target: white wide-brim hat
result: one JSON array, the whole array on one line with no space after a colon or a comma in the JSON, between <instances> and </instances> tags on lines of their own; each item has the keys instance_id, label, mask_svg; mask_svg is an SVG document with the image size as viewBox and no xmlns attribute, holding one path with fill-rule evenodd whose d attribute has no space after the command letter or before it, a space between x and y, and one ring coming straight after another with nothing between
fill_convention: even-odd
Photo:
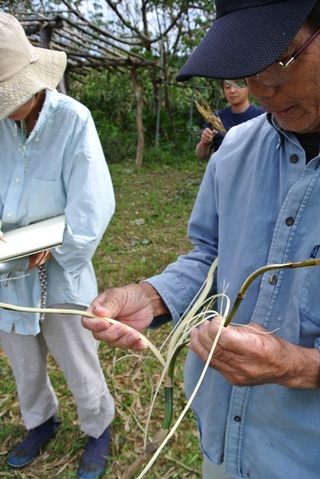
<instances>
[{"instance_id":1,"label":"white wide-brim hat","mask_svg":"<svg viewBox=\"0 0 320 479\"><path fill-rule=\"evenodd\" d=\"M44 89L52 90L56 88L62 77L66 66L66 53L35 47L30 43L25 33L23 28L16 18L9 14L0 12L0 120L6 118L21 106L30 100L35 94Z\"/></svg>"}]
</instances>

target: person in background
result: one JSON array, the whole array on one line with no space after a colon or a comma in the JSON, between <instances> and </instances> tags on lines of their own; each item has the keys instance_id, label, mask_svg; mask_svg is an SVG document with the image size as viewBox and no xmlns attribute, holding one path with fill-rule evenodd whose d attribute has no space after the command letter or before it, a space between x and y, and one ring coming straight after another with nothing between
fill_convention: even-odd
<instances>
[{"instance_id":1,"label":"person in background","mask_svg":"<svg viewBox=\"0 0 320 479\"><path fill-rule=\"evenodd\" d=\"M222 328L217 347L192 405L197 418L203 458L203 478L270 479L319 479L320 409L320 266L273 270L272 265L308 260L320 262L320 61L320 0L216 0L216 21L179 73L177 79L183 81L195 76L231 79L238 87L247 85L250 93L268 113L230 129L218 151L210 159L190 218L188 233L194 249L167 267L164 272L141 283L107 290L95 299L90 308L100 319L82 318L83 325L111 346L140 350L145 346L137 332L128 329L128 325L142 332L151 325L159 325L167 319L177 322L203 284L214 260L218 257L218 267L211 293L226 291L232 305L246 277L267 263L272 270L255 279L247 291L232 325ZM185 367L185 387L188 398L197 383L217 334L221 319L215 318L192 330ZM118 319L114 326L106 318Z\"/></svg>"},{"instance_id":2,"label":"person in background","mask_svg":"<svg viewBox=\"0 0 320 479\"><path fill-rule=\"evenodd\" d=\"M217 111L216 115L219 117L226 131L233 127L258 116L264 113L264 109L259 106L250 103L248 98L249 94L247 87L243 88L238 88L224 80L221 83L224 95L229 104L226 108ZM196 155L199 160L207 160L213 152L218 150L223 140L225 135L212 127L211 123L207 122L206 123L199 142L196 147Z\"/></svg>"},{"instance_id":3,"label":"person in background","mask_svg":"<svg viewBox=\"0 0 320 479\"><path fill-rule=\"evenodd\" d=\"M63 75L66 64L66 53L34 47L28 40L20 23L12 16L2 12L0 16L0 160L1 167L0 186L0 213L3 232L45 219L64 214L66 219L63 244L52 251L45 251L20 260L13 260L0 264L0 302L27 307L43 307L79 310L79 315L23 313L2 309L0 313L0 339L15 376L22 418L28 431L26 437L9 452L7 461L10 467L19 468L33 461L45 446L56 434L60 421L56 416L58 401L48 375L47 362L49 352L62 370L75 400L82 431L88 436L78 471L78 479L97 479L106 469L110 437L110 425L114 417L114 401L108 389L98 356L98 342L80 325L81 311L85 310L97 293L96 279L91 259L113 214L115 205L113 186L94 123L87 108L73 99L58 92L56 87Z\"/></svg>"}]
</instances>

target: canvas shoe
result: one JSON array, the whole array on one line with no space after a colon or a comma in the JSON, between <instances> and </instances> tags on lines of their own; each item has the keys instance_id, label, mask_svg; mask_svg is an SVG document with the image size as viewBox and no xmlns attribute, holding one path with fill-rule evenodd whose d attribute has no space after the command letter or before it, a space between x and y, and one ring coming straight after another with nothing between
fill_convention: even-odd
<instances>
[{"instance_id":1,"label":"canvas shoe","mask_svg":"<svg viewBox=\"0 0 320 479\"><path fill-rule=\"evenodd\" d=\"M7 460L9 466L17 468L22 467L32 462L40 453L42 448L54 437L61 422L56 416L52 416L51 418L39 426L31 430L27 436L17 445L10 451Z\"/></svg>"},{"instance_id":2,"label":"canvas shoe","mask_svg":"<svg viewBox=\"0 0 320 479\"><path fill-rule=\"evenodd\" d=\"M78 471L78 479L97 479L101 477L104 473L106 469L107 465L107 460L109 451L110 435L110 428L108 427L97 440L93 437L89 437L83 454L81 458L80 465Z\"/></svg>"}]
</instances>

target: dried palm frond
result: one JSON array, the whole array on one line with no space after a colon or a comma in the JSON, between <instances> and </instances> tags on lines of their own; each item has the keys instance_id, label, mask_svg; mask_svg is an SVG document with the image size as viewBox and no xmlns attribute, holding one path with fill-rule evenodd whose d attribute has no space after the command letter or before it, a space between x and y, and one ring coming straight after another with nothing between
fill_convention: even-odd
<instances>
[{"instance_id":1,"label":"dried palm frond","mask_svg":"<svg viewBox=\"0 0 320 479\"><path fill-rule=\"evenodd\" d=\"M195 93L196 93L200 101L200 103L198 103L195 99L195 104L198 111L206 121L211 123L213 127L214 128L222 133L226 134L226 130L223 125L219 117L214 114L211 109L208 103L203 97L199 91L195 89Z\"/></svg>"}]
</instances>

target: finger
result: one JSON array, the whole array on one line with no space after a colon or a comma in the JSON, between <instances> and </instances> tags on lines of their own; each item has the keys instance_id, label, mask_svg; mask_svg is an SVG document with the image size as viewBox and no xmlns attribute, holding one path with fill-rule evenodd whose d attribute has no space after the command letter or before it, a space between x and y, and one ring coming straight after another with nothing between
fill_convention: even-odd
<instances>
[{"instance_id":1,"label":"finger","mask_svg":"<svg viewBox=\"0 0 320 479\"><path fill-rule=\"evenodd\" d=\"M45 251L40 252L29 256L29 269L32 269L43 264L44 264L51 254L49 250L45 250Z\"/></svg>"},{"instance_id":2,"label":"finger","mask_svg":"<svg viewBox=\"0 0 320 479\"><path fill-rule=\"evenodd\" d=\"M102 332L107 330L110 326L110 322L105 318L100 318L102 319L95 317L93 318L85 316L82 316L81 321L82 325L87 329L88 329L93 332Z\"/></svg>"},{"instance_id":3,"label":"finger","mask_svg":"<svg viewBox=\"0 0 320 479\"><path fill-rule=\"evenodd\" d=\"M108 343L108 345L114 348L128 348L138 350L144 349L147 347L141 338L139 332L127 327L124 323L117 322L114 324L109 321L105 318L94 318L82 317L81 321L83 326L91 331L96 339L100 341L104 341Z\"/></svg>"},{"instance_id":4,"label":"finger","mask_svg":"<svg viewBox=\"0 0 320 479\"><path fill-rule=\"evenodd\" d=\"M232 384L240 386L246 384L250 384L251 381L246 374L244 374L239 364L239 357L233 353L220 347L218 343L212 352L213 344L212 340L210 344L204 344L202 335L199 330L193 330L190 334L192 339L188 346L205 364L208 360L208 359L211 354L209 365L218 371Z\"/></svg>"},{"instance_id":5,"label":"finger","mask_svg":"<svg viewBox=\"0 0 320 479\"><path fill-rule=\"evenodd\" d=\"M191 331L190 332L190 341L188 344L188 348L194 352L203 362L207 361L209 355L209 351L206 346L204 346L203 342L200 337L200 333L198 328L196 328Z\"/></svg>"},{"instance_id":6,"label":"finger","mask_svg":"<svg viewBox=\"0 0 320 479\"><path fill-rule=\"evenodd\" d=\"M143 350L147 348L147 345L133 331L129 331L126 335L121 336L119 339L112 341L105 337L105 334L101 333L95 333L94 336L97 340L106 342L110 347L115 348L129 349L137 351Z\"/></svg>"},{"instance_id":7,"label":"finger","mask_svg":"<svg viewBox=\"0 0 320 479\"><path fill-rule=\"evenodd\" d=\"M229 351L240 357L247 357L251 354L257 357L261 355L265 355L268 350L273 350L278 343L278 337L273 334L269 331L257 324L254 323L250 324L235 326L229 326L221 331L221 335L219 339L219 346L226 351ZM214 338L218 330L219 324L215 319L210 325L208 333L211 338Z\"/></svg>"}]
</instances>

